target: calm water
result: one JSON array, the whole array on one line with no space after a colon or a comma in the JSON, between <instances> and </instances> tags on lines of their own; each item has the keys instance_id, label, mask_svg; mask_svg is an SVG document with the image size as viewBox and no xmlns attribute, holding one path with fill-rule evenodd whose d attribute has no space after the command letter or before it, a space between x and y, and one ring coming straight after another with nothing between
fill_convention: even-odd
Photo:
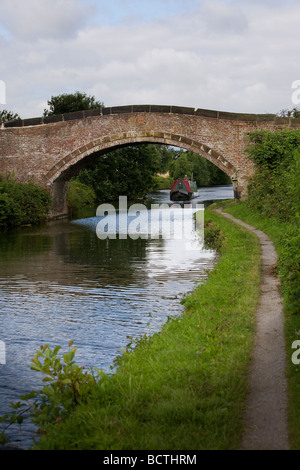
<instances>
[{"instance_id":1,"label":"calm water","mask_svg":"<svg viewBox=\"0 0 300 470\"><path fill-rule=\"evenodd\" d=\"M75 361L87 367L94 366L109 372L114 359L128 342L127 336L138 336L158 331L169 316L180 314L182 310L181 299L188 292L192 290L196 282L205 281L207 269L212 269L215 261L215 253L202 248L195 242L191 249L184 240L146 239L100 240L96 234L97 218L93 217L53 222L38 228L27 227L0 237L0 339L6 346L6 364L0 364L0 416L9 411L9 403L19 399L20 395L40 388L42 375L30 369L32 357L41 344L49 343L52 347L60 344L65 352L71 339L78 348ZM204 202L234 197L231 185L213 188L204 188L195 202ZM24 447L32 444L31 436L32 428L24 425L21 434L13 428L11 436ZM151 195L155 203L169 202L169 191L161 191Z\"/></svg>"}]
</instances>

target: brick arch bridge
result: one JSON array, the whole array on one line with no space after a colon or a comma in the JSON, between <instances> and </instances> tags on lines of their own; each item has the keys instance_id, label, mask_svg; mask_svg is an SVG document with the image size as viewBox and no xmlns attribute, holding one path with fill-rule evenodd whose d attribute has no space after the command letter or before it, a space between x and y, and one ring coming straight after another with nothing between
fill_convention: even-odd
<instances>
[{"instance_id":1,"label":"brick arch bridge","mask_svg":"<svg viewBox=\"0 0 300 470\"><path fill-rule=\"evenodd\" d=\"M253 164L245 155L246 133L258 129L267 129L273 131L287 127L300 127L300 119L278 118L272 114L244 114L171 106L138 105L107 108L58 115L8 122L0 130L0 172L4 176L13 173L16 180L22 182L32 181L47 189L52 196L53 201L50 213L51 217L67 215L66 193L68 180L96 156L106 154L115 149L127 145L139 143L157 143L176 146L192 151L206 158L226 173L232 179L236 197L246 197L248 180L254 172Z\"/></svg>"}]
</instances>

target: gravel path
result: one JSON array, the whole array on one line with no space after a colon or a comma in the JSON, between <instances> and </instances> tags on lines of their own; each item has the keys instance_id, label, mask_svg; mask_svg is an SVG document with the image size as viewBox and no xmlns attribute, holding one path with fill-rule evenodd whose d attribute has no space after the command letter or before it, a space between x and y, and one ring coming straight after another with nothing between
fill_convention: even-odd
<instances>
[{"instance_id":1,"label":"gravel path","mask_svg":"<svg viewBox=\"0 0 300 470\"><path fill-rule=\"evenodd\" d=\"M263 232L217 209L219 213L256 234L259 239L261 248L262 274L261 291L259 305L256 314L256 329L253 355L249 375L249 394L245 416L245 430L242 442L241 450L289 450L287 415L287 384L285 372L286 364L286 358L284 334L284 316L282 306L282 301L279 290L279 282L276 274L277 256L273 243Z\"/></svg>"}]
</instances>

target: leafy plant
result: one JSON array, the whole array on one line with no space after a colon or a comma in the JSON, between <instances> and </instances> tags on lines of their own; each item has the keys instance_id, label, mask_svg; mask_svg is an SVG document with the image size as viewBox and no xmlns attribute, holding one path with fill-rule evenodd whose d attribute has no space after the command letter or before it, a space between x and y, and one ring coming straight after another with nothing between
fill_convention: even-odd
<instances>
[{"instance_id":1,"label":"leafy plant","mask_svg":"<svg viewBox=\"0 0 300 470\"><path fill-rule=\"evenodd\" d=\"M16 423L21 425L25 419L29 419L45 431L48 425L58 425L75 407L84 402L91 392L93 386L103 374L102 371L96 370L87 371L84 367L75 363L74 358L77 348L72 348L74 341L69 341L69 350L63 354L62 358L57 355L62 346L57 346L52 350L48 344L41 346L40 350L37 350L32 360L31 369L45 374L43 381L47 383L40 391L33 391L20 397L21 401L11 404L12 411L11 415L6 414L0 418L0 422L7 423L3 431L0 435L0 442L6 442L7 440L5 433L10 426Z\"/></svg>"}]
</instances>

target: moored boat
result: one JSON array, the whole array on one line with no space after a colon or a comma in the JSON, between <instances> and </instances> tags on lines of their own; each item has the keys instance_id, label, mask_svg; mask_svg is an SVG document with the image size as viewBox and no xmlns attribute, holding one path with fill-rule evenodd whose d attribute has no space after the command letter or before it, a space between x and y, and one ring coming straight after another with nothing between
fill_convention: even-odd
<instances>
[{"instance_id":1,"label":"moored boat","mask_svg":"<svg viewBox=\"0 0 300 470\"><path fill-rule=\"evenodd\" d=\"M186 177L182 179L178 179L174 181L170 192L170 199L173 201L184 201L189 200L197 196L198 196L198 190L196 182L188 179L187 177Z\"/></svg>"}]
</instances>

